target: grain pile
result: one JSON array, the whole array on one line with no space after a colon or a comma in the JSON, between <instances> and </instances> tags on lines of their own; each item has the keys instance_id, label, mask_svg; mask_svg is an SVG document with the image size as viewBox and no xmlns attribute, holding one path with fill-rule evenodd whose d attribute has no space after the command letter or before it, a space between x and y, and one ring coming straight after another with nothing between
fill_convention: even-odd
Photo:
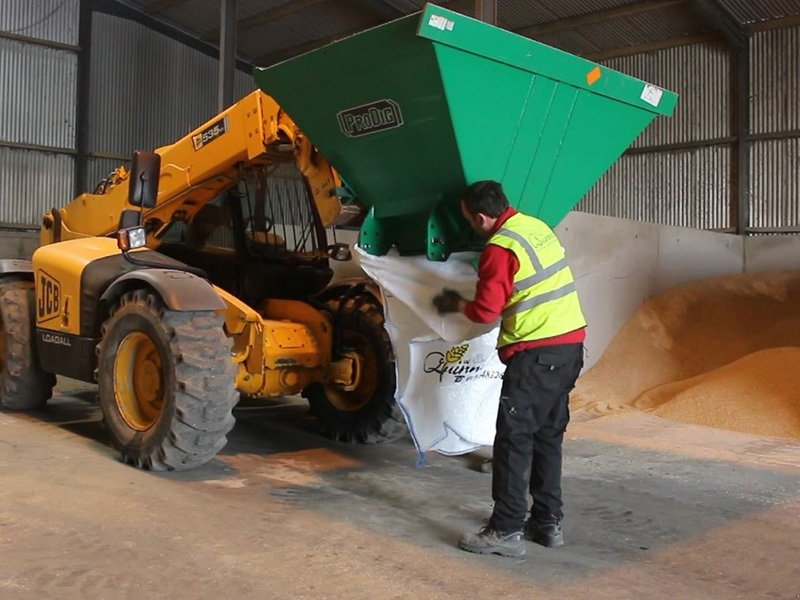
<instances>
[{"instance_id":1,"label":"grain pile","mask_svg":"<svg viewBox=\"0 0 800 600\"><path fill-rule=\"evenodd\" d=\"M572 407L598 413L627 408L647 410L668 418L738 431L800 438L800 272L779 272L728 276L677 287L644 302L614 339L596 365L581 377L572 398Z\"/></svg>"}]
</instances>

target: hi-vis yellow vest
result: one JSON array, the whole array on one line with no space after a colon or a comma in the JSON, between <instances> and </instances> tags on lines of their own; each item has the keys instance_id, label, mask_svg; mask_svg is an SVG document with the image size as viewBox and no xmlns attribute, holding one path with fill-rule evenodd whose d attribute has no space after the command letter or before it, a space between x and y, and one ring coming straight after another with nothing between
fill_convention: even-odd
<instances>
[{"instance_id":1,"label":"hi-vis yellow vest","mask_svg":"<svg viewBox=\"0 0 800 600\"><path fill-rule=\"evenodd\" d=\"M497 346L501 347L518 342L542 339L561 335L586 326L586 322L581 309L572 273L567 263L563 247L550 227L540 220L517 212L507 220L500 229L486 242L511 250L519 260L519 268L513 279L514 289L503 310Z\"/></svg>"}]
</instances>

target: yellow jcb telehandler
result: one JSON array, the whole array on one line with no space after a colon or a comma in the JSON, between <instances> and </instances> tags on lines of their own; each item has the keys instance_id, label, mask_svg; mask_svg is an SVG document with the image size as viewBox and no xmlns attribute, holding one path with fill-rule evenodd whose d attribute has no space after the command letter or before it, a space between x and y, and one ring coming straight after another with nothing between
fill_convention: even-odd
<instances>
[{"instance_id":1,"label":"yellow jcb telehandler","mask_svg":"<svg viewBox=\"0 0 800 600\"><path fill-rule=\"evenodd\" d=\"M98 384L102 414L112 442L127 463L153 470L187 469L208 462L223 446L234 421L232 410L239 398L303 394L326 431L336 439L367 443L396 438L405 428L394 398L396 383L393 352L385 330L379 292L366 279L329 285L333 273L328 260L348 257L347 245L327 243L325 227L339 215L341 182L336 173L274 100L257 90L173 144L151 153L135 153L131 173L120 167L93 190L44 215L40 245L30 261L0 260L0 404L9 411L42 408L52 393L56 374Z\"/></svg>"}]
</instances>

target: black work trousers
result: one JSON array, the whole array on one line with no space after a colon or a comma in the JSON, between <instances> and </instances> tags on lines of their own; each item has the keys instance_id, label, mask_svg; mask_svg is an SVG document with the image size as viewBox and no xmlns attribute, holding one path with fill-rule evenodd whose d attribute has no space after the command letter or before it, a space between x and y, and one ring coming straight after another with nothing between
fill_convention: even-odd
<instances>
[{"instance_id":1,"label":"black work trousers","mask_svg":"<svg viewBox=\"0 0 800 600\"><path fill-rule=\"evenodd\" d=\"M561 493L562 451L563 436L569 421L568 398L583 365L583 344L567 344L534 348L517 352L509 359L504 377L497 419L492 468L492 493L494 501L492 524L497 531L507 533L521 531L528 509L528 492L533 497L531 516L537 520L559 520L563 517Z\"/></svg>"}]
</instances>

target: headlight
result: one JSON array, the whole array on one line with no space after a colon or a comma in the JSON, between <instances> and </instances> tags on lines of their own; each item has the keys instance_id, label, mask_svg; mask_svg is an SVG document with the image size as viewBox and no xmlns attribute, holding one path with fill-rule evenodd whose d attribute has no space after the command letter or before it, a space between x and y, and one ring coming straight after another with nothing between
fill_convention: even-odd
<instances>
[{"instance_id":1,"label":"headlight","mask_svg":"<svg viewBox=\"0 0 800 600\"><path fill-rule=\"evenodd\" d=\"M133 228L120 229L117 235L118 247L124 252L146 246L146 233L144 227L131 227Z\"/></svg>"}]
</instances>

